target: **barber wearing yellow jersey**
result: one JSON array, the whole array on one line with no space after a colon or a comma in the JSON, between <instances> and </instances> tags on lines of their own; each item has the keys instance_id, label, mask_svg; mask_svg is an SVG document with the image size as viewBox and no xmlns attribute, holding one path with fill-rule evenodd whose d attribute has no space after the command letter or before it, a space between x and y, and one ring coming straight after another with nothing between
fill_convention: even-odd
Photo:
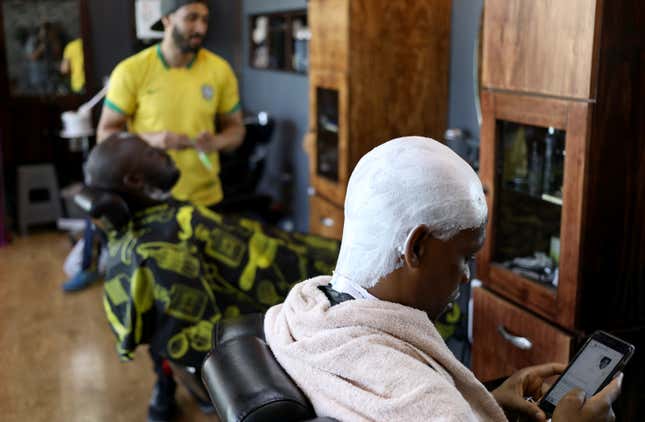
<instances>
[{"instance_id":1,"label":"barber wearing yellow jersey","mask_svg":"<svg viewBox=\"0 0 645 422\"><path fill-rule=\"evenodd\" d=\"M99 143L115 132L126 130L135 133L152 146L167 150L181 172L181 178L171 193L175 198L207 206L213 206L222 200L222 189L219 178L219 151L236 149L241 143L245 132L241 113L237 79L226 60L201 47L208 27L209 10L206 0L161 0L162 19L151 27L156 30L165 30L162 43L148 48L118 64L112 74L98 129Z\"/></svg>"}]
</instances>

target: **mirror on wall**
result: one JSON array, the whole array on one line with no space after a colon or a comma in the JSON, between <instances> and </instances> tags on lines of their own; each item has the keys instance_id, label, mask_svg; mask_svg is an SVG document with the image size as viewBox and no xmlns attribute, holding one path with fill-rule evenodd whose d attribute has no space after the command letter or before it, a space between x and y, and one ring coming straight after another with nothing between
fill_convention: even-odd
<instances>
[{"instance_id":1,"label":"mirror on wall","mask_svg":"<svg viewBox=\"0 0 645 422\"><path fill-rule=\"evenodd\" d=\"M81 34L81 12L79 0L5 0L1 2L7 67L6 71L10 96L62 96L84 93L86 84L83 40Z\"/></svg>"}]
</instances>

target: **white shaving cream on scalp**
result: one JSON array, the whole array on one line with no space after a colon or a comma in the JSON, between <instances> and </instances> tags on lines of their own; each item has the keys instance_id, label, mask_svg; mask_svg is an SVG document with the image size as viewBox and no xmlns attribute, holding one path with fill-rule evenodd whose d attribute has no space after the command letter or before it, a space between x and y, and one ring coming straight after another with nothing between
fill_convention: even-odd
<instances>
[{"instance_id":1,"label":"white shaving cream on scalp","mask_svg":"<svg viewBox=\"0 0 645 422\"><path fill-rule=\"evenodd\" d=\"M392 140L373 149L360 160L350 178L345 203L345 220L341 248L335 274L346 279L351 283L366 288L372 287L380 279L403 265L400 258L407 238L411 231L420 224L426 224L434 237L446 241L463 230L477 228L483 225L487 218L487 207L481 183L477 175L469 165L448 147L430 138L418 137L405 137Z\"/></svg>"}]
</instances>

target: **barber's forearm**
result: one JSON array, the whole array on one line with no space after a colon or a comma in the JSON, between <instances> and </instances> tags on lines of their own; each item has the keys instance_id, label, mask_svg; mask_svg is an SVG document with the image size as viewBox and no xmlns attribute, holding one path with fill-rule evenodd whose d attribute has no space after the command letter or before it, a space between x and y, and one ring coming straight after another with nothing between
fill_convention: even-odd
<instances>
[{"instance_id":1,"label":"barber's forearm","mask_svg":"<svg viewBox=\"0 0 645 422\"><path fill-rule=\"evenodd\" d=\"M224 129L220 133L216 135L217 141L215 148L220 151L231 151L239 147L242 143L245 133L245 129L244 125L232 125Z\"/></svg>"},{"instance_id":2,"label":"barber's forearm","mask_svg":"<svg viewBox=\"0 0 645 422\"><path fill-rule=\"evenodd\" d=\"M145 133L139 133L138 136L147 143L151 146L162 149L166 149L164 144L165 132L147 132Z\"/></svg>"},{"instance_id":3,"label":"barber's forearm","mask_svg":"<svg viewBox=\"0 0 645 422\"><path fill-rule=\"evenodd\" d=\"M121 126L115 125L99 125L97 132L97 142L100 143L106 139L113 134L121 132L125 129L125 125Z\"/></svg>"},{"instance_id":4,"label":"barber's forearm","mask_svg":"<svg viewBox=\"0 0 645 422\"><path fill-rule=\"evenodd\" d=\"M126 130L127 122L127 118L122 114L113 110L104 104L97 129L97 141L102 142L112 135Z\"/></svg>"}]
</instances>

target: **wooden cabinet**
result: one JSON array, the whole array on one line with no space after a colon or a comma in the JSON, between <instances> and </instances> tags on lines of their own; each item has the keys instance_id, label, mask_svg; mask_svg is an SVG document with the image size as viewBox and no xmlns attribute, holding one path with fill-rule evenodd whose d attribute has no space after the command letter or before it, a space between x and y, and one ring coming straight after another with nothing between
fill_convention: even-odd
<instances>
[{"instance_id":1,"label":"wooden cabinet","mask_svg":"<svg viewBox=\"0 0 645 422\"><path fill-rule=\"evenodd\" d=\"M326 235L330 231L319 224L320 204L329 204L342 211L347 183L352 170L362 156L377 145L400 136L419 135L442 139L447 123L448 82L449 72L451 0L411 0L394 2L389 0L311 0L308 5L308 17L312 35L310 45L310 132L306 140L310 166L310 182L314 192L311 198L311 231Z\"/></svg>"},{"instance_id":2,"label":"wooden cabinet","mask_svg":"<svg viewBox=\"0 0 645 422\"><path fill-rule=\"evenodd\" d=\"M314 233L330 238L341 239L344 219L343 209L324 199L317 195L311 197L310 206L310 230Z\"/></svg>"},{"instance_id":3,"label":"wooden cabinet","mask_svg":"<svg viewBox=\"0 0 645 422\"><path fill-rule=\"evenodd\" d=\"M478 255L478 275L484 286L474 294L473 371L483 381L499 378L526 364L563 359L566 343L570 343L570 356L586 336L601 328L642 347L645 343L645 168L645 107L643 103L645 20L639 1L574 0L568 1L492 0L485 2L480 176L486 189L489 214L486 243ZM624 420L637 420L645 413L642 380L645 375L645 356L635 356L627 369L622 395L615 407ZM501 320L511 334L532 339L553 338L552 347L536 348L530 354L508 348L496 333Z\"/></svg>"}]
</instances>

